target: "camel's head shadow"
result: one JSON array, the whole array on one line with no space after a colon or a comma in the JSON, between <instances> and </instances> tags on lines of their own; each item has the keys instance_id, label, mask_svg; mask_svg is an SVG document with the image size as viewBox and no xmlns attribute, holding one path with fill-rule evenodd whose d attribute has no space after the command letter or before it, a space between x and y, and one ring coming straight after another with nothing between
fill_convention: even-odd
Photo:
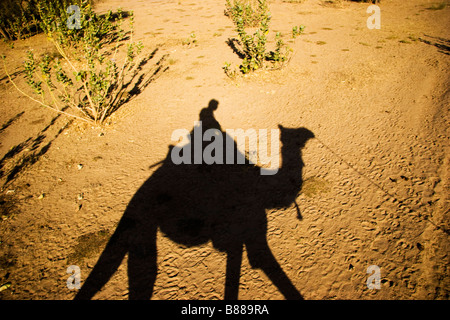
<instances>
[{"instance_id":1,"label":"camel's head shadow","mask_svg":"<svg viewBox=\"0 0 450 320\"><path fill-rule=\"evenodd\" d=\"M314 138L314 133L307 129L303 127L297 128L287 128L279 124L278 127L280 131L280 140L284 146L289 146L296 147L302 149L305 145L308 140Z\"/></svg>"},{"instance_id":2,"label":"camel's head shadow","mask_svg":"<svg viewBox=\"0 0 450 320\"><path fill-rule=\"evenodd\" d=\"M298 205L296 199L301 191L303 183L303 173L304 163L302 157L302 150L305 146L307 141L315 137L311 131L303 127L295 128L287 128L281 125L277 125L280 131L281 153L281 167L274 176L268 176L265 180L265 185L272 186L268 188L263 187L261 192L266 200L266 208L284 208L289 207L294 203L297 213L297 218L302 221L302 216Z\"/></svg>"}]
</instances>

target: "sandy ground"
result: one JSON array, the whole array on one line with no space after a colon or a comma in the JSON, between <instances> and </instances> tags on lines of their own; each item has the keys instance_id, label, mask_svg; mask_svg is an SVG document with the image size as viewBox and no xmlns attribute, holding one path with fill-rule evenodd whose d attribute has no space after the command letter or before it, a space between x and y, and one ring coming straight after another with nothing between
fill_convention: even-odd
<instances>
[{"instance_id":1,"label":"sandy ground","mask_svg":"<svg viewBox=\"0 0 450 320\"><path fill-rule=\"evenodd\" d=\"M289 279L304 299L449 299L449 142L450 6L440 10L428 10L436 2L425 0L383 0L381 4L381 30L369 30L366 25L368 4L348 2L338 6L326 5L317 0L307 0L300 4L271 0L272 29L288 34L294 25L306 25L305 33L290 44L296 53L287 67L276 71L260 71L250 76L233 81L225 76L222 67L226 61L236 64L240 61L224 41L236 35L231 22L224 14L224 1L209 0L119 1L105 0L96 6L99 11L119 7L136 12L136 38L143 41L149 53L158 48L152 67L165 55L167 69L140 94L115 113L107 126L100 128L74 122L43 109L16 92L2 71L0 75L0 152L2 220L0 224L0 284L11 283L10 287L0 293L1 299L73 299L77 291L67 289L67 266L80 266L82 285L90 273L136 191L159 167L149 167L165 158L173 130L184 128L191 130L201 111L214 98L220 103L215 115L222 128L276 129L278 124L291 128L305 127L315 134L302 150L303 168L303 186L296 199L303 219L298 221L295 205L267 210L267 240L273 254ZM226 254L215 249L210 241L188 248L157 232L157 274L152 299L223 299L226 273ZM244 249L239 281L239 299L284 299L280 290L261 269L251 267ZM19 72L26 49L33 47L39 53L52 49L42 34L16 43L14 49L1 42L0 53L7 55L10 72ZM95 295L94 299L128 299L127 255L107 284ZM368 269L372 264L380 267L381 289L367 289ZM188 46L182 43L193 33L197 42ZM23 84L22 74L16 73L14 79Z\"/></svg>"}]
</instances>

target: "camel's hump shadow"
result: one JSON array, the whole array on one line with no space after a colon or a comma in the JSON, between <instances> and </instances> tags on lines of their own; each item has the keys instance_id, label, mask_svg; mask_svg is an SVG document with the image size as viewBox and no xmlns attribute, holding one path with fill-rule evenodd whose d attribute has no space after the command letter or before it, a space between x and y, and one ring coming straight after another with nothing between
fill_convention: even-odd
<instances>
[{"instance_id":1,"label":"camel's hump shadow","mask_svg":"<svg viewBox=\"0 0 450 320\"><path fill-rule=\"evenodd\" d=\"M77 296L79 298L91 298L109 279L120 264L124 255L128 253L129 298L134 299L151 297L157 272L156 257L156 232L158 228L172 240L185 246L196 246L212 240L213 247L228 254L225 293L225 298L237 298L242 248L246 246L250 263L253 267L262 268L287 298L302 298L284 273L269 249L266 238L267 228L266 209L291 205L300 191L302 183L302 163L300 150L313 135L308 129L287 129L280 126L282 146L282 166L277 174L272 176L262 176L259 167L252 164L248 160L243 164L195 164L195 150L204 150L208 143L194 139L195 129L189 134L189 144L184 146L184 150L192 150L190 164L174 164L172 156L174 152L180 153L179 146L170 146L167 157L162 161L161 165L139 189L130 202L119 224L96 265ZM217 109L218 101L212 100L207 108L203 108L199 115L202 122L202 133L212 128L223 137L223 157L230 151L225 142L233 139L222 130L213 113ZM234 158L245 157L238 149L236 143L231 141Z\"/></svg>"}]
</instances>

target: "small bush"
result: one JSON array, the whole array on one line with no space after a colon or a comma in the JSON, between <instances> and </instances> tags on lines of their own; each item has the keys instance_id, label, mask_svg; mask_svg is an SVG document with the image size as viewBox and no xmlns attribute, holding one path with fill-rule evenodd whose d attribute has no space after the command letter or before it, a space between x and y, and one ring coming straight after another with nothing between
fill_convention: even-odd
<instances>
[{"instance_id":1,"label":"small bush","mask_svg":"<svg viewBox=\"0 0 450 320\"><path fill-rule=\"evenodd\" d=\"M128 13L119 10L114 14L110 11L105 15L97 15L92 9L88 1L81 2L80 29L69 29L64 17L57 17L58 7L39 7L39 12L42 18L42 28L56 47L58 54L54 55L46 55L38 61L32 50L27 52L27 58L24 64L26 82L34 93L29 94L19 88L15 82L10 78L13 85L23 94L42 106L57 112L86 121L101 124L121 105L127 101L129 94L128 87L137 75L139 71L149 58L138 58L143 47L142 43L133 42L134 21L132 12ZM128 33L123 29L122 25L127 15L129 19L130 27ZM138 90L137 84L147 85L152 78L145 80L141 76L134 89Z\"/></svg>"},{"instance_id":2,"label":"small bush","mask_svg":"<svg viewBox=\"0 0 450 320\"><path fill-rule=\"evenodd\" d=\"M261 21L266 13L265 8L258 5L259 0L233 0L233 4L231 0L226 0L226 4L225 15L233 20L242 19L242 22L245 27L257 27Z\"/></svg>"},{"instance_id":3,"label":"small bush","mask_svg":"<svg viewBox=\"0 0 450 320\"><path fill-rule=\"evenodd\" d=\"M0 32L2 37L9 40L21 39L24 33L31 33L32 30L37 28L39 19L36 5L38 4L36 0L23 1L11 0L2 0L0 3Z\"/></svg>"},{"instance_id":4,"label":"small bush","mask_svg":"<svg viewBox=\"0 0 450 320\"><path fill-rule=\"evenodd\" d=\"M48 31L51 24L53 29L58 25L61 26L65 24L69 15L66 9L71 5L85 6L87 4L92 5L92 0L6 0L1 0L0 5L0 35L7 40L16 40L44 31Z\"/></svg>"},{"instance_id":5,"label":"small bush","mask_svg":"<svg viewBox=\"0 0 450 320\"><path fill-rule=\"evenodd\" d=\"M269 26L271 18L266 0L257 0L257 8L252 8L250 4L241 2L240 0L235 0L234 4L231 8L230 0L227 0L226 11L230 13L229 16L232 20L236 28L239 39L229 39L228 43L237 54L242 58L242 62L238 69L245 74L264 67L269 63L274 67L281 65L288 60L291 49L283 42L281 33L277 32L275 38L275 49L271 51L267 50L267 36L269 33ZM223 68L227 76L234 77L237 73L233 71L230 64L227 62ZM305 26L293 27L292 34L293 38L299 35L303 30ZM248 30L251 25L248 21L258 21L256 30L252 33ZM249 15L258 19L248 19ZM244 9L249 7L251 9Z\"/></svg>"}]
</instances>

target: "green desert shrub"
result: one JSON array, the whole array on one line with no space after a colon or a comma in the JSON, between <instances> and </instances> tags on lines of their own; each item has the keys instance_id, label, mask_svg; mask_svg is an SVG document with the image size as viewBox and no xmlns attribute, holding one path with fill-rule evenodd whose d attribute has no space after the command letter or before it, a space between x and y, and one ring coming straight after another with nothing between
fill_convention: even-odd
<instances>
[{"instance_id":1,"label":"green desert shrub","mask_svg":"<svg viewBox=\"0 0 450 320\"><path fill-rule=\"evenodd\" d=\"M226 0L225 11L225 15L233 20L242 19L242 22L245 27L257 27L264 18L267 12L267 8L264 6L260 6L258 0Z\"/></svg>"},{"instance_id":2,"label":"green desert shrub","mask_svg":"<svg viewBox=\"0 0 450 320\"><path fill-rule=\"evenodd\" d=\"M38 4L42 29L53 43L57 53L52 55L46 54L42 57L37 57L33 51L29 49L24 65L24 70L26 82L31 90L22 89L9 77L12 83L21 93L42 106L57 112L86 121L101 124L122 104L127 101L129 86L136 77L142 66L149 58L141 57L142 43L133 41L134 21L133 13L119 10L115 13L111 11L103 15L99 15L93 11L89 1L81 1L80 6L80 14L77 28L69 28L66 22L69 16L56 17L59 12L58 6L42 8ZM126 18L130 24L127 31L123 26ZM143 78L139 77L139 83L145 82ZM6 73L9 74L4 63Z\"/></svg>"},{"instance_id":3,"label":"green desert shrub","mask_svg":"<svg viewBox=\"0 0 450 320\"><path fill-rule=\"evenodd\" d=\"M69 6L73 5L84 6L87 4L92 5L92 0L0 0L0 35L7 40L16 40L44 31L58 27L63 27L71 13L67 12Z\"/></svg>"},{"instance_id":4,"label":"green desert shrub","mask_svg":"<svg viewBox=\"0 0 450 320\"><path fill-rule=\"evenodd\" d=\"M232 7L230 0L227 0L226 6L228 14L235 26L238 35L238 39L229 39L228 43L237 54L242 58L242 62L239 67L240 72L244 74L269 66L274 67L281 65L288 60L289 56L292 51L285 43L280 32L277 32L275 36L275 47L272 51L267 48L270 21L271 19L267 0L248 1L242 0L234 0ZM224 70L227 75L233 77L238 73L233 69L230 63L225 63ZM293 38L299 35L303 30L305 26L297 26L292 29L292 34ZM258 4L254 7L254 2ZM254 21L257 22L255 27Z\"/></svg>"}]
</instances>

